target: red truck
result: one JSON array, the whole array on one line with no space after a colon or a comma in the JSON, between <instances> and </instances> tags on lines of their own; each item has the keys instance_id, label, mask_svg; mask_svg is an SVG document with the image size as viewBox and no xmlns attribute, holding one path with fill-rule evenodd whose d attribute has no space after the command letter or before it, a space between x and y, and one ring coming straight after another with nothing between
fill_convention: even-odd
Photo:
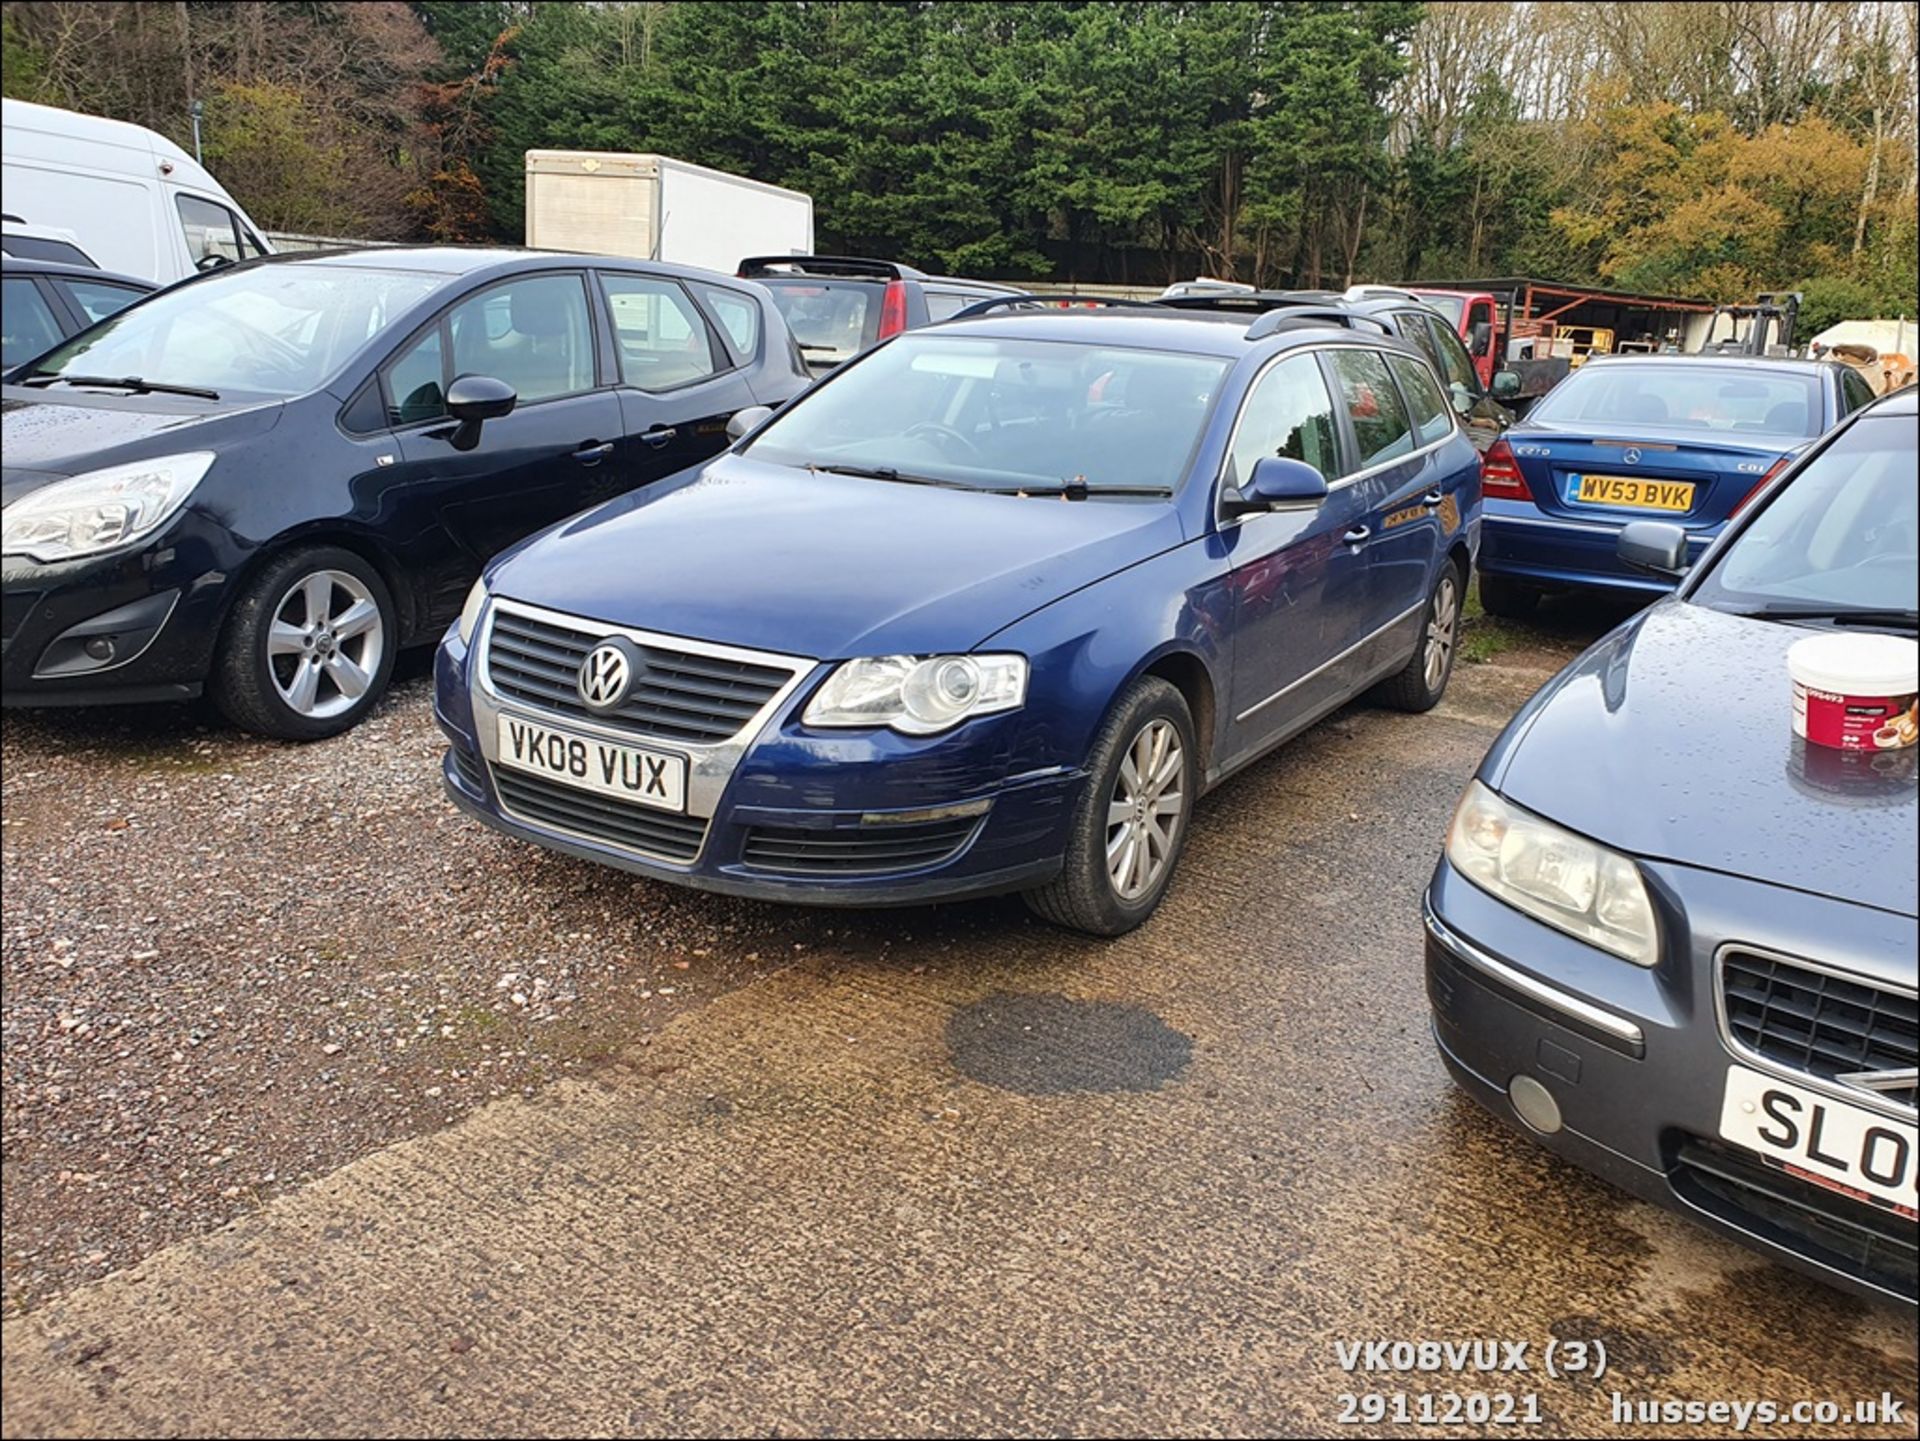
<instances>
[{"instance_id":1,"label":"red truck","mask_svg":"<svg viewBox=\"0 0 1920 1441\"><path fill-rule=\"evenodd\" d=\"M1408 287L1428 306L1438 311L1452 323L1467 349L1483 386L1491 388L1493 374L1498 369L1506 338L1500 324L1500 307L1491 293L1428 289Z\"/></svg>"}]
</instances>

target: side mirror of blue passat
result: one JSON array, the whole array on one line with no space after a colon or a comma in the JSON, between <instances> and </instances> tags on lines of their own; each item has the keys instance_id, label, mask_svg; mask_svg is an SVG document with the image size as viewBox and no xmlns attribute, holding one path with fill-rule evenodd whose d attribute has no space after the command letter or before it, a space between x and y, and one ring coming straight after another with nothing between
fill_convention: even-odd
<instances>
[{"instance_id":1,"label":"side mirror of blue passat","mask_svg":"<svg viewBox=\"0 0 1920 1441\"><path fill-rule=\"evenodd\" d=\"M1229 491L1222 497L1222 512L1229 517L1284 508L1313 508L1328 495L1328 485L1323 475L1313 466L1297 459L1269 455L1256 463L1246 484L1235 491Z\"/></svg>"}]
</instances>

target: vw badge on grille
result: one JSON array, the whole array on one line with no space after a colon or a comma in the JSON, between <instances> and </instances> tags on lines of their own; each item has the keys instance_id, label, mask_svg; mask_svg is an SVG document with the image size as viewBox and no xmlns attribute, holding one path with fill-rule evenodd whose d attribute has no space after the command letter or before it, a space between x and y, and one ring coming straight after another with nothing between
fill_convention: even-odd
<instances>
[{"instance_id":1,"label":"vw badge on grille","mask_svg":"<svg viewBox=\"0 0 1920 1441\"><path fill-rule=\"evenodd\" d=\"M633 677L633 663L630 655L631 647L621 640L611 639L594 646L580 665L577 681L577 688L583 702L591 710L602 711L610 710L619 705L627 695Z\"/></svg>"}]
</instances>

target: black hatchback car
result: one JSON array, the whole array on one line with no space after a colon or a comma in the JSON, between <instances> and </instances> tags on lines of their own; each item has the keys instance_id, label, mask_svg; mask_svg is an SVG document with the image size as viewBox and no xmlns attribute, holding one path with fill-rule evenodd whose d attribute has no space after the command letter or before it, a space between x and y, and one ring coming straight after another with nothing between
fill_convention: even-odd
<instances>
[{"instance_id":1,"label":"black hatchback car","mask_svg":"<svg viewBox=\"0 0 1920 1441\"><path fill-rule=\"evenodd\" d=\"M364 716L386 685L398 647L438 638L487 559L514 541L583 509L694 465L723 449L736 411L784 402L807 385L780 314L760 285L682 266L511 250L400 248L275 257L221 269L159 294L8 373L0 406L4 459L4 701L7 707L190 698L207 690L233 721L265 735L304 740L341 732Z\"/></svg>"}]
</instances>

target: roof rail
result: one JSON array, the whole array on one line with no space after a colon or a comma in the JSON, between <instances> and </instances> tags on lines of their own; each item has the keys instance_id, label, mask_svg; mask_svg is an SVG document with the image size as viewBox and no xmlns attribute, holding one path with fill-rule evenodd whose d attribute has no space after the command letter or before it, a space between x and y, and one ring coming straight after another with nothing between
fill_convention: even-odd
<instances>
[{"instance_id":1,"label":"roof rail","mask_svg":"<svg viewBox=\"0 0 1920 1441\"><path fill-rule=\"evenodd\" d=\"M923 271L893 262L855 257L808 255L769 255L743 258L735 273L744 279L787 274L871 278L892 280L925 278Z\"/></svg>"},{"instance_id":2,"label":"roof rail","mask_svg":"<svg viewBox=\"0 0 1920 1441\"><path fill-rule=\"evenodd\" d=\"M948 317L950 321L977 317L1001 309L1058 310L1078 308L1135 308L1149 310L1159 308L1159 302L1100 296L1074 295L1044 295L1029 293L1017 293L990 297L970 304Z\"/></svg>"},{"instance_id":3,"label":"roof rail","mask_svg":"<svg viewBox=\"0 0 1920 1441\"><path fill-rule=\"evenodd\" d=\"M1379 284L1356 284L1347 288L1342 294L1342 298L1350 302L1378 299L1396 299L1420 301L1421 297L1411 290L1402 287Z\"/></svg>"},{"instance_id":4,"label":"roof rail","mask_svg":"<svg viewBox=\"0 0 1920 1441\"><path fill-rule=\"evenodd\" d=\"M1194 296L1253 293L1258 287L1244 283L1207 277L1199 277L1194 280L1175 282L1166 287L1158 298L1163 300Z\"/></svg>"},{"instance_id":5,"label":"roof rail","mask_svg":"<svg viewBox=\"0 0 1920 1441\"><path fill-rule=\"evenodd\" d=\"M1253 320L1246 330L1245 338L1250 341L1263 339L1286 330L1301 328L1318 328L1329 325L1351 329L1358 324L1371 325L1387 336L1394 334L1391 326L1378 318L1335 307L1294 306L1273 309Z\"/></svg>"},{"instance_id":6,"label":"roof rail","mask_svg":"<svg viewBox=\"0 0 1920 1441\"><path fill-rule=\"evenodd\" d=\"M1225 312L1262 313L1278 309L1305 307L1328 308L1350 303L1349 299L1336 292L1322 291L1253 290L1249 288L1238 292L1197 292L1161 297L1156 303L1164 307L1185 310L1209 310Z\"/></svg>"}]
</instances>

